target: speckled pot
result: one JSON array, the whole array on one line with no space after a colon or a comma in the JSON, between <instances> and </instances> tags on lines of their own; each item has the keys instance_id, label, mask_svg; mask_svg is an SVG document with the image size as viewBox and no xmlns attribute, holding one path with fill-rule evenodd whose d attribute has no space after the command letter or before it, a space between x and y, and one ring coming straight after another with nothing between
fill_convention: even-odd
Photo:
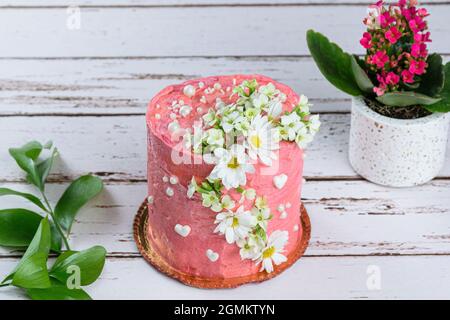
<instances>
[{"instance_id":1,"label":"speckled pot","mask_svg":"<svg viewBox=\"0 0 450 320\"><path fill-rule=\"evenodd\" d=\"M419 185L427 182L434 178L442 168L444 164L450 118L449 114L436 113L420 119L408 120L395 119L383 116L371 110L365 103L362 98L357 97L352 99L352 111L349 150L350 163L356 172L368 180L378 184L395 187L405 187Z\"/></svg>"}]
</instances>

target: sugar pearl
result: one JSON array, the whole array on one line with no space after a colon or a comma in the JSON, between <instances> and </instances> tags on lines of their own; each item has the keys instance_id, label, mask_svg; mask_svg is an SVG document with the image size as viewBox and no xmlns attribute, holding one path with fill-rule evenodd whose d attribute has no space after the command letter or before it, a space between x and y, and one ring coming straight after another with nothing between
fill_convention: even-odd
<instances>
[{"instance_id":1,"label":"sugar pearl","mask_svg":"<svg viewBox=\"0 0 450 320\"><path fill-rule=\"evenodd\" d=\"M174 195L174 191L171 187L167 187L166 192L167 196L172 197Z\"/></svg>"},{"instance_id":2,"label":"sugar pearl","mask_svg":"<svg viewBox=\"0 0 450 320\"><path fill-rule=\"evenodd\" d=\"M221 84L219 83L215 83L214 86L215 91L216 90L220 90L221 88Z\"/></svg>"},{"instance_id":3,"label":"sugar pearl","mask_svg":"<svg viewBox=\"0 0 450 320\"><path fill-rule=\"evenodd\" d=\"M162 178L163 182L168 182L169 180L169 179L166 175Z\"/></svg>"},{"instance_id":4,"label":"sugar pearl","mask_svg":"<svg viewBox=\"0 0 450 320\"><path fill-rule=\"evenodd\" d=\"M155 118L159 120L160 118L161 120L161 115L158 113L156 113L155 116Z\"/></svg>"},{"instance_id":5,"label":"sugar pearl","mask_svg":"<svg viewBox=\"0 0 450 320\"><path fill-rule=\"evenodd\" d=\"M188 85L184 87L183 91L184 95L189 96L187 97L192 97L194 96L196 91L195 87L191 85Z\"/></svg>"},{"instance_id":6,"label":"sugar pearl","mask_svg":"<svg viewBox=\"0 0 450 320\"><path fill-rule=\"evenodd\" d=\"M171 184L177 184L178 182L178 178L175 176L171 176L169 181L170 181Z\"/></svg>"},{"instance_id":7,"label":"sugar pearl","mask_svg":"<svg viewBox=\"0 0 450 320\"><path fill-rule=\"evenodd\" d=\"M199 107L196 109L198 113L202 113L203 111L204 110L200 107Z\"/></svg>"},{"instance_id":8,"label":"sugar pearl","mask_svg":"<svg viewBox=\"0 0 450 320\"><path fill-rule=\"evenodd\" d=\"M172 121L174 122L169 123L168 128L169 131L173 133L174 132L180 128L178 127L180 127L178 122L176 121Z\"/></svg>"},{"instance_id":9,"label":"sugar pearl","mask_svg":"<svg viewBox=\"0 0 450 320\"><path fill-rule=\"evenodd\" d=\"M154 200L154 197L150 195L151 196L148 196L147 200L148 204L153 204Z\"/></svg>"},{"instance_id":10,"label":"sugar pearl","mask_svg":"<svg viewBox=\"0 0 450 320\"><path fill-rule=\"evenodd\" d=\"M285 206L283 204L279 204L277 208L278 211L281 212L285 211Z\"/></svg>"},{"instance_id":11,"label":"sugar pearl","mask_svg":"<svg viewBox=\"0 0 450 320\"><path fill-rule=\"evenodd\" d=\"M175 113L171 113L170 116L171 119L174 120L178 117L177 116Z\"/></svg>"},{"instance_id":12,"label":"sugar pearl","mask_svg":"<svg viewBox=\"0 0 450 320\"><path fill-rule=\"evenodd\" d=\"M199 88L203 88L205 86L204 82L199 82L198 84Z\"/></svg>"},{"instance_id":13,"label":"sugar pearl","mask_svg":"<svg viewBox=\"0 0 450 320\"><path fill-rule=\"evenodd\" d=\"M182 117L185 117L190 114L191 110L192 110L190 106L186 105L183 105L180 109L180 113Z\"/></svg>"},{"instance_id":14,"label":"sugar pearl","mask_svg":"<svg viewBox=\"0 0 450 320\"><path fill-rule=\"evenodd\" d=\"M296 224L293 228L294 232L297 232L299 230L299 226L297 225Z\"/></svg>"}]
</instances>

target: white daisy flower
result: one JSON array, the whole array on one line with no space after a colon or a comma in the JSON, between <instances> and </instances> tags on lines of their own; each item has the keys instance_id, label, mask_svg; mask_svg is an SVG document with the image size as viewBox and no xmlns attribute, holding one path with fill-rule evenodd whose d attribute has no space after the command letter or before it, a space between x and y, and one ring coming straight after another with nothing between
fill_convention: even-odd
<instances>
[{"instance_id":1,"label":"white daisy flower","mask_svg":"<svg viewBox=\"0 0 450 320\"><path fill-rule=\"evenodd\" d=\"M240 253L241 259L250 259L255 260L253 259L257 258L261 251L264 247L264 243L257 236L250 234L248 238L244 239L238 239L236 242L240 249Z\"/></svg>"},{"instance_id":2,"label":"white daisy flower","mask_svg":"<svg viewBox=\"0 0 450 320\"><path fill-rule=\"evenodd\" d=\"M219 199L217 195L214 191L210 191L209 193L202 193L202 200L203 198L202 205L205 207L210 208L215 212L219 212L222 210L222 206Z\"/></svg>"},{"instance_id":3,"label":"white daisy flower","mask_svg":"<svg viewBox=\"0 0 450 320\"><path fill-rule=\"evenodd\" d=\"M219 148L214 151L215 156L219 159L217 165L213 169L208 178L215 180L219 178L226 189L235 188L246 185L247 180L246 177L246 173L254 173L254 169L253 165L249 164L245 149L242 145L235 145L230 146L230 150L226 150L222 148Z\"/></svg>"},{"instance_id":4,"label":"white daisy flower","mask_svg":"<svg viewBox=\"0 0 450 320\"><path fill-rule=\"evenodd\" d=\"M288 140L290 141L294 141L295 137L296 137L297 133L304 125L301 121L301 119L296 112L293 112L288 115L282 116L281 119L281 124L287 132Z\"/></svg>"},{"instance_id":5,"label":"white daisy flower","mask_svg":"<svg viewBox=\"0 0 450 320\"><path fill-rule=\"evenodd\" d=\"M188 198L192 198L194 194L196 191L197 187L197 183L195 179L195 177L192 177L191 181L188 186L187 193Z\"/></svg>"},{"instance_id":6,"label":"white daisy flower","mask_svg":"<svg viewBox=\"0 0 450 320\"><path fill-rule=\"evenodd\" d=\"M264 270L268 273L272 273L274 269L273 264L278 265L282 263L287 261L287 257L282 254L284 251L284 247L288 241L289 235L287 231L276 230L270 235L265 248L261 251L259 255L255 260L257 260L257 264L261 263L262 264L260 272Z\"/></svg>"},{"instance_id":7,"label":"white daisy flower","mask_svg":"<svg viewBox=\"0 0 450 320\"><path fill-rule=\"evenodd\" d=\"M215 224L218 224L214 232L224 235L226 239L227 243L231 244L240 239L245 239L255 224L255 218L251 215L249 211L245 211L243 205L235 212L228 210L228 211L219 213L216 217Z\"/></svg>"},{"instance_id":8,"label":"white daisy flower","mask_svg":"<svg viewBox=\"0 0 450 320\"><path fill-rule=\"evenodd\" d=\"M250 158L255 160L259 157L262 163L268 166L272 165L272 159L276 159L276 154L272 151L279 149L279 133L277 129L272 126L271 122L269 122L267 116L262 117L261 115L257 115L251 122L251 128L249 131L247 139L246 146L248 149Z\"/></svg>"}]
</instances>

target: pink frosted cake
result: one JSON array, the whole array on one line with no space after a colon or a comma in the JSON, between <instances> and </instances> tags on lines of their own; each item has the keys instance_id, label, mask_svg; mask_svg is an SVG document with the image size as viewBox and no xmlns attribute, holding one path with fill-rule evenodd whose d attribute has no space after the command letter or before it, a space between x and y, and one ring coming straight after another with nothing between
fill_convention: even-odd
<instances>
[{"instance_id":1,"label":"pink frosted cake","mask_svg":"<svg viewBox=\"0 0 450 320\"><path fill-rule=\"evenodd\" d=\"M283 266L297 248L303 232L300 217L303 158L303 149L312 139L320 124L317 116L310 116L308 99L304 96L299 96L286 86L262 75L232 75L198 79L165 88L150 101L146 118L148 131L148 221L145 233L151 246L164 263L182 274L202 279L226 283L231 279L250 279L254 276L270 274Z\"/></svg>"}]
</instances>

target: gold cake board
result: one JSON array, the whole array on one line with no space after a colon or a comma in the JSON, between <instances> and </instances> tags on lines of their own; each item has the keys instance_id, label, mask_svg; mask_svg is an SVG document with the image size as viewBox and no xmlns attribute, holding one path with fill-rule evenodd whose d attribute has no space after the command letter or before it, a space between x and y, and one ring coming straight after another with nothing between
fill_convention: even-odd
<instances>
[{"instance_id":1,"label":"gold cake board","mask_svg":"<svg viewBox=\"0 0 450 320\"><path fill-rule=\"evenodd\" d=\"M260 272L253 275L231 278L205 278L185 273L174 268L167 263L152 247L147 238L148 216L148 208L147 201L144 201L140 207L135 217L133 228L135 241L138 249L146 261L158 270L166 275L179 281L187 285L200 288L218 289L219 288L233 288L247 283L260 282L270 279L278 275L291 266L304 254L311 236L311 226L309 216L303 204L300 211L300 215L302 227L302 237L298 242L296 248L287 256L288 260L284 263L278 266L274 266L274 270L272 273Z\"/></svg>"}]
</instances>

